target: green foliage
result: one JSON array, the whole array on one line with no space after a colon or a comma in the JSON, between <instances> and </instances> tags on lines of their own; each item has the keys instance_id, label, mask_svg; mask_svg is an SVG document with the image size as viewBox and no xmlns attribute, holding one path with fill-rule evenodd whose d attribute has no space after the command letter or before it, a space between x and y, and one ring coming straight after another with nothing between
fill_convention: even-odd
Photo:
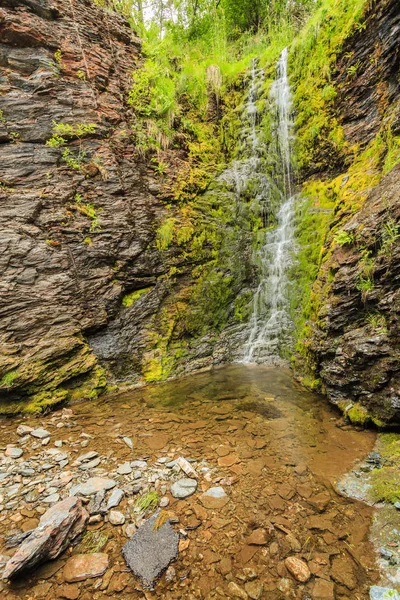
<instances>
[{"instance_id":1,"label":"green foliage","mask_svg":"<svg viewBox=\"0 0 400 600\"><path fill-rule=\"evenodd\" d=\"M388 332L386 317L382 313L376 312L378 313L371 313L367 314L367 323L376 333L381 334L387 334Z\"/></svg>"},{"instance_id":2,"label":"green foliage","mask_svg":"<svg viewBox=\"0 0 400 600\"><path fill-rule=\"evenodd\" d=\"M164 251L168 249L171 244L173 240L175 224L175 218L166 218L163 222L157 231L156 238L156 246L160 251Z\"/></svg>"},{"instance_id":3,"label":"green foliage","mask_svg":"<svg viewBox=\"0 0 400 600\"><path fill-rule=\"evenodd\" d=\"M356 288L360 291L364 293L370 291L374 288L374 284L372 280L370 278L366 278L361 276L358 281Z\"/></svg>"},{"instance_id":4,"label":"green foliage","mask_svg":"<svg viewBox=\"0 0 400 600\"><path fill-rule=\"evenodd\" d=\"M343 230L339 230L334 236L334 240L336 244L342 247L342 246L347 245L351 245L354 241L354 235L351 233Z\"/></svg>"},{"instance_id":5,"label":"green foliage","mask_svg":"<svg viewBox=\"0 0 400 600\"><path fill-rule=\"evenodd\" d=\"M86 156L86 152L80 148L77 154L72 152L69 148L65 148L62 153L62 158L65 163L72 169L76 170L80 170L82 165L84 163Z\"/></svg>"},{"instance_id":6,"label":"green foliage","mask_svg":"<svg viewBox=\"0 0 400 600\"><path fill-rule=\"evenodd\" d=\"M10 139L10 142L13 144L18 143L16 142L20 141L20 134L17 132L16 132L13 131L8 134Z\"/></svg>"},{"instance_id":7,"label":"green foliage","mask_svg":"<svg viewBox=\"0 0 400 600\"><path fill-rule=\"evenodd\" d=\"M46 145L52 147L59 147L65 145L66 141L65 139L57 134L53 134L53 135L50 139L46 141Z\"/></svg>"},{"instance_id":8,"label":"green foliage","mask_svg":"<svg viewBox=\"0 0 400 600\"><path fill-rule=\"evenodd\" d=\"M54 58L60 70L62 70L64 69L64 65L62 61L62 53L60 49L58 49L54 54Z\"/></svg>"},{"instance_id":9,"label":"green foliage","mask_svg":"<svg viewBox=\"0 0 400 600\"><path fill-rule=\"evenodd\" d=\"M6 119L5 119L3 110L0 109L0 123L6 123Z\"/></svg>"},{"instance_id":10,"label":"green foliage","mask_svg":"<svg viewBox=\"0 0 400 600\"><path fill-rule=\"evenodd\" d=\"M382 238L380 253L386 254L391 252L394 244L400 239L400 226L396 223L392 217L389 217L383 225L383 231L382 229L381 240Z\"/></svg>"},{"instance_id":11,"label":"green foliage","mask_svg":"<svg viewBox=\"0 0 400 600\"><path fill-rule=\"evenodd\" d=\"M154 491L150 491L137 499L135 506L135 511L139 512L144 512L150 510L152 511L156 509L159 503L160 499L158 494Z\"/></svg>"}]
</instances>

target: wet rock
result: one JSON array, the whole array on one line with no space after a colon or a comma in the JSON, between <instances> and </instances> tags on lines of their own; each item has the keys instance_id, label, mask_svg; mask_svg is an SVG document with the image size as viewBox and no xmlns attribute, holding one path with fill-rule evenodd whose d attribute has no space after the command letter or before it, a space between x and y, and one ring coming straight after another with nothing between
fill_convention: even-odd
<instances>
[{"instance_id":1,"label":"wet rock","mask_svg":"<svg viewBox=\"0 0 400 600\"><path fill-rule=\"evenodd\" d=\"M191 496L196 490L198 485L197 480L188 478L184 478L186 479L181 479L174 483L171 487L171 493L174 498L181 499Z\"/></svg>"},{"instance_id":2,"label":"wet rock","mask_svg":"<svg viewBox=\"0 0 400 600\"><path fill-rule=\"evenodd\" d=\"M78 586L74 584L69 585L67 583L66 585L62 585L58 590L58 597L61 598L68 600L77 600L79 597L80 591Z\"/></svg>"},{"instance_id":3,"label":"wet rock","mask_svg":"<svg viewBox=\"0 0 400 600\"><path fill-rule=\"evenodd\" d=\"M222 575L226 575L231 572L232 568L232 562L230 558L226 557L225 557L223 558L222 558L219 564L219 570Z\"/></svg>"},{"instance_id":4,"label":"wet rock","mask_svg":"<svg viewBox=\"0 0 400 600\"><path fill-rule=\"evenodd\" d=\"M222 487L218 486L211 488L202 494L199 499L205 508L212 509L217 509L221 508L225 506L229 500L229 498Z\"/></svg>"},{"instance_id":5,"label":"wet rock","mask_svg":"<svg viewBox=\"0 0 400 600\"><path fill-rule=\"evenodd\" d=\"M261 583L254 581L250 582L246 582L244 587L246 592L251 599L254 600L259 600L262 598L263 590L263 586Z\"/></svg>"},{"instance_id":6,"label":"wet rock","mask_svg":"<svg viewBox=\"0 0 400 600\"><path fill-rule=\"evenodd\" d=\"M66 582L71 583L80 581L91 578L101 577L107 569L109 565L108 555L104 553L94 553L90 554L78 554L69 558L63 569L63 575Z\"/></svg>"},{"instance_id":7,"label":"wet rock","mask_svg":"<svg viewBox=\"0 0 400 600\"><path fill-rule=\"evenodd\" d=\"M227 589L229 596L233 598L238 598L242 600L247 600L248 596L246 592L239 586L234 582L230 582Z\"/></svg>"},{"instance_id":8,"label":"wet rock","mask_svg":"<svg viewBox=\"0 0 400 600\"><path fill-rule=\"evenodd\" d=\"M376 586L372 586L370 589L370 600L400 600L400 593L392 588L387 588Z\"/></svg>"},{"instance_id":9,"label":"wet rock","mask_svg":"<svg viewBox=\"0 0 400 600\"><path fill-rule=\"evenodd\" d=\"M357 580L355 576L351 560L344 556L334 557L332 563L331 572L331 576L333 580L341 584L345 585L348 589L352 590L357 587Z\"/></svg>"},{"instance_id":10,"label":"wet rock","mask_svg":"<svg viewBox=\"0 0 400 600\"><path fill-rule=\"evenodd\" d=\"M23 452L23 449L8 445L6 448L5 453L6 456L11 458L16 459L22 456Z\"/></svg>"},{"instance_id":11,"label":"wet rock","mask_svg":"<svg viewBox=\"0 0 400 600\"><path fill-rule=\"evenodd\" d=\"M125 522L125 517L122 512L111 510L108 515L109 522L113 525L123 525Z\"/></svg>"},{"instance_id":12,"label":"wet rock","mask_svg":"<svg viewBox=\"0 0 400 600\"><path fill-rule=\"evenodd\" d=\"M89 516L87 512L82 506L81 500L76 497L69 497L50 508L41 518L38 527L30 534L7 564L3 574L3 578L10 579L46 560L54 559L66 549L71 542L84 528Z\"/></svg>"},{"instance_id":13,"label":"wet rock","mask_svg":"<svg viewBox=\"0 0 400 600\"><path fill-rule=\"evenodd\" d=\"M131 539L123 547L122 552L126 562L134 574L139 577L145 586L152 586L155 581L178 555L178 549L179 537L168 521L158 528L155 528L156 521L160 511L157 511L136 531Z\"/></svg>"},{"instance_id":14,"label":"wet rock","mask_svg":"<svg viewBox=\"0 0 400 600\"><path fill-rule=\"evenodd\" d=\"M88 481L72 488L70 494L72 495L81 494L79 495L90 496L96 494L103 490L107 490L111 489L116 486L116 482L114 480L98 477L89 478Z\"/></svg>"},{"instance_id":15,"label":"wet rock","mask_svg":"<svg viewBox=\"0 0 400 600\"><path fill-rule=\"evenodd\" d=\"M270 538L270 536L265 529L260 528L255 530L247 537L246 542L249 546L250 545L262 546L267 544Z\"/></svg>"},{"instance_id":16,"label":"wet rock","mask_svg":"<svg viewBox=\"0 0 400 600\"><path fill-rule=\"evenodd\" d=\"M327 507L331 499L330 495L326 492L323 492L309 498L308 501L310 504L320 512L323 512Z\"/></svg>"},{"instance_id":17,"label":"wet rock","mask_svg":"<svg viewBox=\"0 0 400 600\"><path fill-rule=\"evenodd\" d=\"M323 579L319 578L318 580L317 578L313 587L313 598L316 600L333 600L335 599L333 582Z\"/></svg>"},{"instance_id":18,"label":"wet rock","mask_svg":"<svg viewBox=\"0 0 400 600\"><path fill-rule=\"evenodd\" d=\"M308 581L311 575L310 571L307 564L302 560L298 558L294 557L289 557L285 559L285 565L288 570L297 581L304 583Z\"/></svg>"},{"instance_id":19,"label":"wet rock","mask_svg":"<svg viewBox=\"0 0 400 600\"><path fill-rule=\"evenodd\" d=\"M42 428L36 428L31 431L30 434L32 436L39 439L45 439L49 437L50 437L50 433L46 430Z\"/></svg>"}]
</instances>

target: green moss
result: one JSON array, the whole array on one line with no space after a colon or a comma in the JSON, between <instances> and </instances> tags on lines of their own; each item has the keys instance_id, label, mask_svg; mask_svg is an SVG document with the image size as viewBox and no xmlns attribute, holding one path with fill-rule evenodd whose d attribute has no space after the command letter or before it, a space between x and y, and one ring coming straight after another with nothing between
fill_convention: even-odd
<instances>
[{"instance_id":1,"label":"green moss","mask_svg":"<svg viewBox=\"0 0 400 600\"><path fill-rule=\"evenodd\" d=\"M353 424L358 425L366 425L371 422L371 418L369 412L365 408L358 404L355 404L348 410L346 414L349 419Z\"/></svg>"},{"instance_id":2,"label":"green moss","mask_svg":"<svg viewBox=\"0 0 400 600\"><path fill-rule=\"evenodd\" d=\"M3 376L0 381L0 388L4 388L8 389L12 387L13 383L17 378L18 376L18 372L14 370L10 371Z\"/></svg>"},{"instance_id":3,"label":"green moss","mask_svg":"<svg viewBox=\"0 0 400 600\"><path fill-rule=\"evenodd\" d=\"M122 304L123 306L128 308L132 306L142 295L147 293L153 288L151 287L148 287L137 290L125 295L122 300Z\"/></svg>"}]
</instances>

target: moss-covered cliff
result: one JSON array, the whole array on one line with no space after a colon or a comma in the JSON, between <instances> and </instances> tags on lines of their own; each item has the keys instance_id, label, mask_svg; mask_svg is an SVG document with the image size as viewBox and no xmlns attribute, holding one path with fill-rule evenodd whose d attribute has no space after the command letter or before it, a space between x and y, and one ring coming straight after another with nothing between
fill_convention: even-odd
<instances>
[{"instance_id":1,"label":"moss-covered cliff","mask_svg":"<svg viewBox=\"0 0 400 600\"><path fill-rule=\"evenodd\" d=\"M305 37L297 42L297 55L293 62L298 131L297 149L304 200L300 213L298 233L300 242L300 268L296 275L303 308L297 314L298 336L296 364L304 383L320 389L355 422L380 424L400 421L399 377L400 361L399 334L399 261L400 220L399 205L400 180L399 176L400 146L399 16L396 2L388 0L380 3L352 2L338 3L324 15L325 23L317 27L318 12ZM316 283L309 286L317 271Z\"/></svg>"}]
</instances>

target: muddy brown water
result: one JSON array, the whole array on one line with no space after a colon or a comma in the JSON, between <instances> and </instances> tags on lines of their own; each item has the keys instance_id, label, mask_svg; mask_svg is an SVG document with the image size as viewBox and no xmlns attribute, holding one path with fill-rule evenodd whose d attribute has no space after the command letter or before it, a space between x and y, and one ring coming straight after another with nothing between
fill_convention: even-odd
<instances>
[{"instance_id":1,"label":"muddy brown water","mask_svg":"<svg viewBox=\"0 0 400 600\"><path fill-rule=\"evenodd\" d=\"M342 417L323 399L300 388L287 369L236 365L72 406L73 415L59 428L61 410L48 416L0 421L0 446L18 442L17 424L41 425L51 432L50 448L56 439L63 440L63 450L73 455L95 449L102 458L99 474L111 474L120 463L148 457L149 466L162 457L183 457L206 463L211 469L209 476L200 475L198 492L184 500L175 500L169 493L170 482L158 481L147 486L150 490L168 485L169 515L180 520L176 526L188 535L180 544L180 552L169 581L163 575L153 591L143 590L140 584L128 571L121 554L121 547L127 540L124 527L102 522L88 527L108 534L108 541L103 551L109 555L110 567L105 576L65 585L62 568L71 553L80 552L79 545L68 550L64 555L11 584L0 584L0 597L5 600L16 598L48 600L65 597L82 600L147 598L186 599L232 598L232 581L251 598L274 599L288 598L315 599L367 599L369 587L378 581L374 552L368 537L371 524L372 508L339 495L335 490L335 481L374 448L375 434L343 425ZM0 536L26 528L28 523L40 517L40 501L27 503L22 495L17 507L0 513ZM230 501L220 509L205 508L200 501L201 493L213 485L222 485ZM297 582L287 570L284 561L287 556L296 556L307 562L312 577L305 583ZM252 531L259 528L267 529L267 544L260 546L247 544ZM128 523L136 519L132 498L126 496L118 509L126 515ZM80 447L83 433L93 436L84 450ZM134 442L133 452L121 439L128 435ZM0 554L13 554L0 539ZM35 453L28 444L24 452L24 460Z\"/></svg>"}]
</instances>

